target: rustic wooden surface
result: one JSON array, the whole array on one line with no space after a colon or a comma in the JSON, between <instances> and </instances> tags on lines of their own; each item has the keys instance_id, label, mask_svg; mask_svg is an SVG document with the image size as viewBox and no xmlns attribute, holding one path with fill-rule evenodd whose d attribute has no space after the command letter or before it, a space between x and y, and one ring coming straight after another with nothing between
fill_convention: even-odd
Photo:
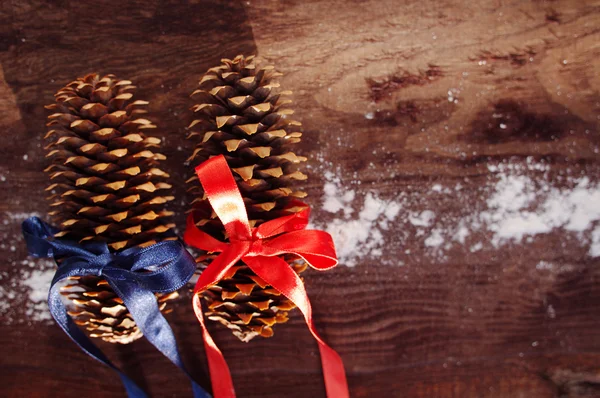
<instances>
[{"instance_id":1,"label":"rustic wooden surface","mask_svg":"<svg viewBox=\"0 0 600 398\"><path fill-rule=\"evenodd\" d=\"M466 192L476 192L490 181L488 165L507 160L524 165L528 156L549 165L551 176L588 176L593 183L599 181L600 49L600 4L596 1L356 1L326 0L310 2L248 1L61 1L11 0L0 3L0 176L0 222L3 287L16 275L26 254L14 213L45 213L42 136L46 114L43 107L62 84L88 72L112 73L137 83L139 97L151 101L151 118L158 123L177 196L183 198L173 206L181 226L186 205L183 182L190 172L183 162L192 147L184 138L191 102L188 97L201 74L224 57L256 53L283 71L282 86L293 91L297 118L305 125L301 154L324 161L359 192L374 190L388 200L402 191L420 199L410 209L433 209L451 220L479 203L477 193L443 201L428 195L433 184L454 185L460 180ZM530 241L470 252L468 245L454 245L442 258L431 254L420 236L389 247L382 258L362 257L356 267L341 266L325 274L307 273L306 280L319 330L345 360L352 397L600 397L600 258L592 258L573 236L555 229ZM19 307L24 299L17 296L9 323L7 315L0 327L0 395L10 397L103 397L124 396L117 377L77 350L55 324L31 322ZM211 324L213 335L228 359L240 397L323 397L317 348L296 311L288 324L277 326L274 338L241 343L222 328ZM145 341L122 347L103 345L109 355L154 396L190 396L186 379ZM169 316L187 362L204 385L209 386L199 331L186 297ZM326 223L332 216L319 210L325 165L311 167L306 188L317 217ZM388 238L410 232L399 222L386 233ZM535 266L542 260L555 265L545 270ZM485 242L491 235L482 232L477 238ZM499 129L498 114L506 123Z\"/></svg>"}]
</instances>

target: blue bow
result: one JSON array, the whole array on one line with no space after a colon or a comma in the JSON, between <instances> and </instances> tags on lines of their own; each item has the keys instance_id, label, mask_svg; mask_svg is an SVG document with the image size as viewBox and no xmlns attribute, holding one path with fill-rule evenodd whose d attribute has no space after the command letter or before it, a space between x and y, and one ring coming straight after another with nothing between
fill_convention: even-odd
<instances>
[{"instance_id":1,"label":"blue bow","mask_svg":"<svg viewBox=\"0 0 600 398\"><path fill-rule=\"evenodd\" d=\"M72 276L100 276L106 280L114 291L123 301L141 331L152 344L171 361L185 372L192 382L194 398L210 398L210 395L195 382L185 368L178 352L174 335L170 327L160 311L154 293L172 292L184 286L193 274L196 268L194 260L179 241L164 241L145 248L133 247L118 253L111 253L104 242L81 243L52 237L59 231L36 217L31 217L23 222L22 229L30 255L37 257L51 257L62 260L52 281L48 298L49 309L54 319L73 341L90 356L113 369L118 373L130 398L147 398L145 392L123 373L118 370L75 324L68 314L61 300L58 283Z\"/></svg>"}]
</instances>

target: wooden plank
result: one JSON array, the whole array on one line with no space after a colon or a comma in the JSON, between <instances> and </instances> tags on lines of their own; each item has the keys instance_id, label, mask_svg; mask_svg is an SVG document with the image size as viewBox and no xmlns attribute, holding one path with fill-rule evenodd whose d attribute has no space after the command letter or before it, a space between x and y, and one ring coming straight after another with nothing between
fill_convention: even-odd
<instances>
[{"instance_id":1,"label":"wooden plank","mask_svg":"<svg viewBox=\"0 0 600 398\"><path fill-rule=\"evenodd\" d=\"M192 173L184 163L193 145L183 139L190 112L189 95L203 72L224 57L256 53L283 72L282 88L293 90L295 117L305 125L301 154L312 158L306 187L317 225L356 219L368 196L401 206L399 215L385 228L374 222L371 232L382 233L381 246L344 257L349 263L326 273L306 272L306 282L320 332L345 359L352 396L435 397L590 397L600 395L599 258L591 255L591 229L598 226L597 219L582 233L571 232L563 224L518 240L502 240L495 224L480 217L500 215L488 203L505 181L530 183L532 210L549 204L545 189L567 203L585 176L591 189L600 182L599 144L599 5L590 1L514 2L483 1L460 4L436 1L290 2L121 2L61 2L54 5L30 0L0 5L0 133L4 139L0 154L0 208L1 292L18 292L2 307L0 389L3 396L123 396L116 376L79 352L54 324L32 321L27 312L27 288L14 281L26 271L25 250L19 237L19 221L32 212L45 214L42 133L46 115L43 107L62 84L88 72L114 73L137 83L139 98L150 100L150 116L159 126L177 199L172 208L181 227L187 206L183 181ZM288 324L278 325L273 338L242 344L216 324L210 329L229 361L239 397L324 396L317 348L296 311ZM186 379L144 340L125 347L101 346L154 396L190 396ZM203 384L208 386L202 342L186 296L169 316L186 360ZM324 184L357 196L346 204L355 210L349 219L321 208ZM429 210L435 218L423 225L413 221ZM461 225L468 230L463 239L453 237ZM589 219L599 204L591 203L586 209ZM545 215L556 221L557 216L548 210ZM591 190L579 190L588 199ZM445 243L434 245L437 236Z\"/></svg>"}]
</instances>

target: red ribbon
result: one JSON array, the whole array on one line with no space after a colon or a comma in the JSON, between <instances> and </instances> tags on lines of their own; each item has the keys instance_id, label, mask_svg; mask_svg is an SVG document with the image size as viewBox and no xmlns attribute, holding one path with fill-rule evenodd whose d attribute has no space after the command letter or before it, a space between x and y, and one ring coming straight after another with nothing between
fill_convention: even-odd
<instances>
[{"instance_id":1,"label":"red ribbon","mask_svg":"<svg viewBox=\"0 0 600 398\"><path fill-rule=\"evenodd\" d=\"M266 222L255 228L250 227L243 200L224 157L219 155L204 162L195 169L211 206L224 225L230 242L222 242L196 228L192 213L188 217L184 238L185 242L204 251L220 253L201 274L194 290L193 307L202 329L214 394L215 398L236 397L229 369L223 355L211 337L204 322L199 293L220 281L234 264L241 260L258 276L293 302L303 314L310 331L318 343L327 394L328 398L345 398L349 396L345 372L340 356L322 340L316 331L312 318L312 309L302 281L289 264L277 256L288 253L295 254L301 257L312 267L318 270L327 270L338 264L331 235L323 231L304 229L308 223L309 209L305 203L306 209L292 215L282 217Z\"/></svg>"}]
</instances>

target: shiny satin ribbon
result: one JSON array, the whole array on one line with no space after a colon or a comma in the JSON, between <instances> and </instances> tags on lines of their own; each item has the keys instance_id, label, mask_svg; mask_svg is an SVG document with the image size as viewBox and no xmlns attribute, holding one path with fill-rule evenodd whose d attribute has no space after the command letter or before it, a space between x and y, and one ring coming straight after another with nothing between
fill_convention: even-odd
<instances>
[{"instance_id":1,"label":"shiny satin ribbon","mask_svg":"<svg viewBox=\"0 0 600 398\"><path fill-rule=\"evenodd\" d=\"M76 325L68 314L60 295L59 283L71 276L98 276L104 278L115 292L123 301L139 328L149 341L172 362L184 371L191 381L195 398L207 398L211 396L195 382L185 368L178 351L174 334L159 309L155 293L167 293L177 290L186 284L196 270L195 262L179 241L164 241L145 248L132 248L116 253L111 253L107 245L102 242L79 243L67 240L53 238L57 230L36 217L31 217L23 222L22 229L30 255L38 257L50 257L61 260L56 273L51 283L48 299L50 313L61 328L79 347L89 355L118 373L130 398L147 398L146 394L136 383L115 367L101 351Z\"/></svg>"},{"instance_id":2,"label":"shiny satin ribbon","mask_svg":"<svg viewBox=\"0 0 600 398\"><path fill-rule=\"evenodd\" d=\"M210 369L213 392L216 398L235 397L232 379L223 355L210 336L204 322L199 293L218 283L239 260L247 264L254 273L293 302L303 314L310 331L318 343L327 394L328 398L345 398L349 396L343 363L338 354L323 341L316 331L312 318L312 309L302 281L289 264L277 256L283 254L295 254L301 257L312 267L318 270L327 270L338 264L331 235L323 231L304 229L308 223L309 209L307 205L296 201L295 204L306 205L306 209L292 215L282 217L266 222L255 228L250 227L244 202L224 157L220 155L204 162L196 168L196 172L213 209L224 225L230 242L222 242L196 228L192 213L188 217L184 240L190 245L205 251L220 253L201 274L194 289L193 307L201 326Z\"/></svg>"}]
</instances>

